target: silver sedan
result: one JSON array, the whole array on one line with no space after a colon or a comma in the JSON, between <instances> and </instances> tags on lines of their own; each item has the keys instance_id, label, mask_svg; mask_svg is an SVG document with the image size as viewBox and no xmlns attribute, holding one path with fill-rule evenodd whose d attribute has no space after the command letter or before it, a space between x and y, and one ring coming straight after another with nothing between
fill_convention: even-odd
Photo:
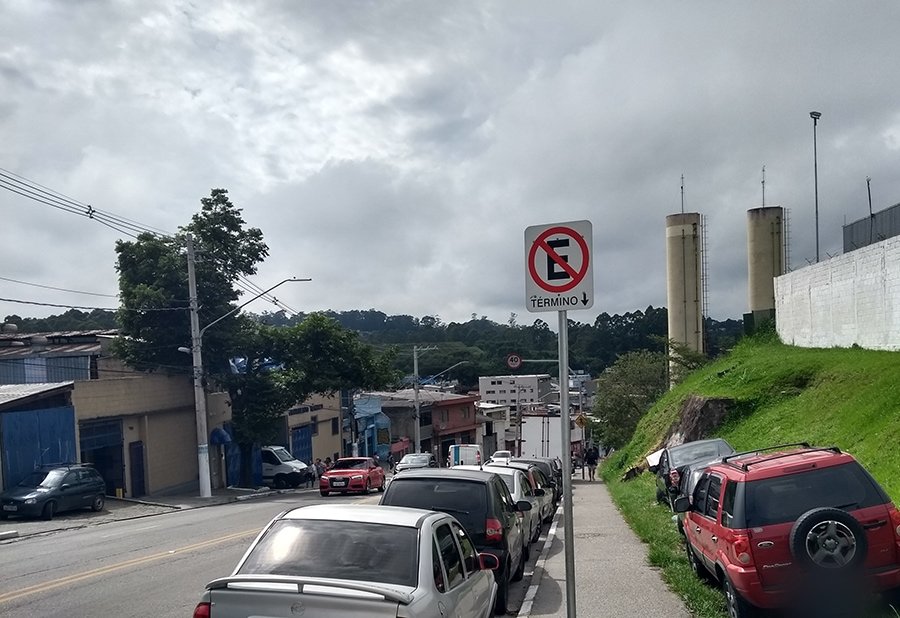
<instances>
[{"instance_id":1,"label":"silver sedan","mask_svg":"<svg viewBox=\"0 0 900 618\"><path fill-rule=\"evenodd\" d=\"M250 546L231 575L209 582L193 618L244 618L249 615L286 618L301 615L322 617L367 618L406 616L410 618L448 616L486 618L492 614L497 590L493 572L499 565L494 555L477 553L466 532L455 518L445 513L401 507L355 505L302 506L279 514L267 525Z\"/></svg>"}]
</instances>

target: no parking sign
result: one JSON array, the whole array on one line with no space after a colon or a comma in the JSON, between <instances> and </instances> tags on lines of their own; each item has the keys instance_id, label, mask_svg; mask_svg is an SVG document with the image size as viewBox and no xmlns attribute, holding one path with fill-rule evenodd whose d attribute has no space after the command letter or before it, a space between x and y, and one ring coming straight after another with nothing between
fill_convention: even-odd
<instances>
[{"instance_id":1,"label":"no parking sign","mask_svg":"<svg viewBox=\"0 0 900 618\"><path fill-rule=\"evenodd\" d=\"M542 312L587 309L593 306L594 296L591 247L592 243L592 223L587 220L527 227L525 231L526 273L526 307L529 312Z\"/></svg>"}]
</instances>

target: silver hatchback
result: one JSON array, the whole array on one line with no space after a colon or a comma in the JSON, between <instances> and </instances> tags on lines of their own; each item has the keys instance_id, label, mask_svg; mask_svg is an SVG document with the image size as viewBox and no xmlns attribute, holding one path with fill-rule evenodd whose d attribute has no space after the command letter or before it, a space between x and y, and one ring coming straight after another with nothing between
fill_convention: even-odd
<instances>
[{"instance_id":1,"label":"silver hatchback","mask_svg":"<svg viewBox=\"0 0 900 618\"><path fill-rule=\"evenodd\" d=\"M288 510L275 517L255 539L231 575L210 582L194 612L194 618L245 618L248 614L272 617L314 616L318 617L367 618L406 616L412 618L436 615L436 608L443 615L470 618L486 618L492 614L497 591L493 570L500 566L494 555L477 553L466 532L455 518L445 513L401 507L354 505L315 505Z\"/></svg>"}]
</instances>

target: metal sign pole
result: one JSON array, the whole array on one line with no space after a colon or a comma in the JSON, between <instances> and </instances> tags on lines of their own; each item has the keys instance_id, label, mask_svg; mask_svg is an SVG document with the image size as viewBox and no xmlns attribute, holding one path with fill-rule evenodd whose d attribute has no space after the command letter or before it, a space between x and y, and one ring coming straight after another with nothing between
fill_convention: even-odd
<instances>
[{"instance_id":1,"label":"metal sign pole","mask_svg":"<svg viewBox=\"0 0 900 618\"><path fill-rule=\"evenodd\" d=\"M576 618L576 600L573 521L572 473L571 450L571 436L568 379L568 348L567 311L558 311L559 321L559 353L560 409L562 444L563 487L564 503L564 534L566 577L566 605L568 618Z\"/></svg>"}]
</instances>

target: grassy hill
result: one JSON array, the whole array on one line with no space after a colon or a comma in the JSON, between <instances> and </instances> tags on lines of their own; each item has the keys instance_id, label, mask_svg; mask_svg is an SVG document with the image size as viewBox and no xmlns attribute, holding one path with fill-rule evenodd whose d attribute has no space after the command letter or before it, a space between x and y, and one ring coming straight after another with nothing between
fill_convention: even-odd
<instances>
[{"instance_id":1,"label":"grassy hill","mask_svg":"<svg viewBox=\"0 0 900 618\"><path fill-rule=\"evenodd\" d=\"M670 520L671 513L654 502L654 484L648 473L631 482L620 482L623 473L657 448L666 432L678 418L682 402L691 394L734 401L723 424L713 435L727 439L738 451L785 443L806 441L816 445L835 445L852 454L870 471L896 503L900 503L900 353L849 349L810 349L791 347L764 337L744 339L729 355L692 374L688 379L662 397L642 419L630 443L607 460L601 472L620 510L641 538L650 545L650 563L663 568L663 576L697 616L716 618L725 615L721 593L697 582L688 569L680 539Z\"/></svg>"}]
</instances>

